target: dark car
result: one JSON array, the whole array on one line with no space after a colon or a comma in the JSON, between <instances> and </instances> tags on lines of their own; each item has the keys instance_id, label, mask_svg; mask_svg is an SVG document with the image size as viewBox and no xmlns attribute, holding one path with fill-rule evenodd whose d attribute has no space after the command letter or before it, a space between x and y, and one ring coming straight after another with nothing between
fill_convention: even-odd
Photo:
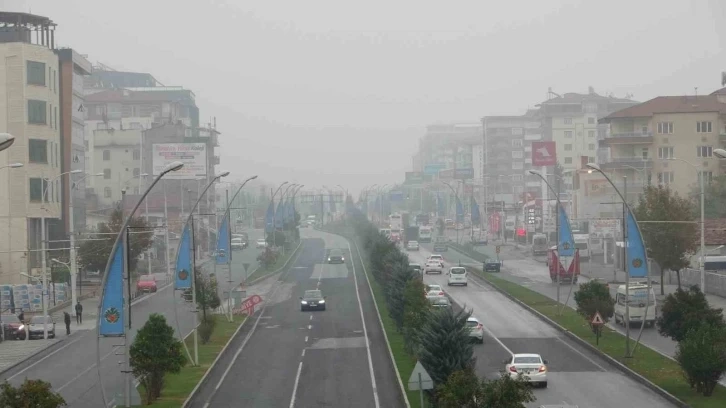
<instances>
[{"instance_id":1,"label":"dark car","mask_svg":"<svg viewBox=\"0 0 726 408\"><path fill-rule=\"evenodd\" d=\"M320 290L307 290L301 298L301 311L312 310L326 310L326 305L325 298Z\"/></svg>"},{"instance_id":2,"label":"dark car","mask_svg":"<svg viewBox=\"0 0 726 408\"><path fill-rule=\"evenodd\" d=\"M43 316L33 316L28 323L28 330L29 338L31 339L35 337L38 338L44 338L44 320ZM48 338L55 338L55 323L51 316L45 316L45 326L48 334Z\"/></svg>"},{"instance_id":3,"label":"dark car","mask_svg":"<svg viewBox=\"0 0 726 408\"><path fill-rule=\"evenodd\" d=\"M498 261L487 261L485 264L485 272L500 272L501 267L501 263Z\"/></svg>"},{"instance_id":4,"label":"dark car","mask_svg":"<svg viewBox=\"0 0 726 408\"><path fill-rule=\"evenodd\" d=\"M331 249L327 259L329 264L338 263L343 263L345 262L344 258L343 253L341 250L337 249Z\"/></svg>"},{"instance_id":5,"label":"dark car","mask_svg":"<svg viewBox=\"0 0 726 408\"><path fill-rule=\"evenodd\" d=\"M23 327L23 330L19 330L23 325L23 324L16 315L12 314L2 315L0 318L2 321L4 331L5 339L25 339L25 332Z\"/></svg>"}]
</instances>

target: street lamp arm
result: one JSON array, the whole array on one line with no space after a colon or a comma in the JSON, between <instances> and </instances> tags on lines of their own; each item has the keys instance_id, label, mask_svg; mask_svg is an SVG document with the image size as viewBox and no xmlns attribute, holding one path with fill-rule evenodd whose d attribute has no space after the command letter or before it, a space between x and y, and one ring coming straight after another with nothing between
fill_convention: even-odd
<instances>
[{"instance_id":1,"label":"street lamp arm","mask_svg":"<svg viewBox=\"0 0 726 408\"><path fill-rule=\"evenodd\" d=\"M237 190L230 201L227 203L227 207L225 210L225 218L229 215L231 203L233 203L238 195L246 184L250 181L255 179L259 176L255 175L254 176L247 178Z\"/></svg>"},{"instance_id":2,"label":"street lamp arm","mask_svg":"<svg viewBox=\"0 0 726 408\"><path fill-rule=\"evenodd\" d=\"M277 189L274 193L271 198L273 201L277 194L281 189L284 185L288 184L288 182L286 181L282 183L281 183Z\"/></svg>"}]
</instances>

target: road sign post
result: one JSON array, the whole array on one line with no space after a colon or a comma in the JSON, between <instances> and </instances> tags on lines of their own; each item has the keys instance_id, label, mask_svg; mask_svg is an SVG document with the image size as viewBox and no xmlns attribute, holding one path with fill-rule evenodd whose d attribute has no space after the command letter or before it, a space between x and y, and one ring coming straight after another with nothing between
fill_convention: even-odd
<instances>
[{"instance_id":1,"label":"road sign post","mask_svg":"<svg viewBox=\"0 0 726 408\"><path fill-rule=\"evenodd\" d=\"M601 315L600 314L597 310L591 322L591 324L596 335L596 345L599 345L599 340L601 332L601 329L604 324L604 320L603 320Z\"/></svg>"},{"instance_id":2,"label":"road sign post","mask_svg":"<svg viewBox=\"0 0 726 408\"><path fill-rule=\"evenodd\" d=\"M433 389L433 380L420 362L419 360L415 366L409 379L408 383L408 387L410 391L414 391L418 390L420 394L420 399L421 407L425 406L424 405L424 401L423 392L425 390Z\"/></svg>"}]
</instances>

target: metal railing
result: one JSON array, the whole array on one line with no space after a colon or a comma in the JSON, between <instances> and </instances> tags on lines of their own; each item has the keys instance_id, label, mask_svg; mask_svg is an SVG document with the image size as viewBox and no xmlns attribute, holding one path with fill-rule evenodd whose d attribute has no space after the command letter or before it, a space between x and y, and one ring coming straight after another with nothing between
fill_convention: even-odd
<instances>
[{"instance_id":1,"label":"metal railing","mask_svg":"<svg viewBox=\"0 0 726 408\"><path fill-rule=\"evenodd\" d=\"M605 136L606 139L621 138L652 138L653 136L652 131L645 132L639 131L641 132L613 132Z\"/></svg>"}]
</instances>

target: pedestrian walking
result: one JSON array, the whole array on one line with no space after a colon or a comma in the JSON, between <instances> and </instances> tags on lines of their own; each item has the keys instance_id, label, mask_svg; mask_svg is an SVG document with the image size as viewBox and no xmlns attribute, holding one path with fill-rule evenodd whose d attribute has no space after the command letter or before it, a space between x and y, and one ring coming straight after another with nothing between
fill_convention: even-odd
<instances>
[{"instance_id":1,"label":"pedestrian walking","mask_svg":"<svg viewBox=\"0 0 726 408\"><path fill-rule=\"evenodd\" d=\"M24 324L24 312L21 308L20 314L19 312L18 318L22 324L23 322Z\"/></svg>"},{"instance_id":2,"label":"pedestrian walking","mask_svg":"<svg viewBox=\"0 0 726 408\"><path fill-rule=\"evenodd\" d=\"M82 317L83 307L80 301L80 299L75 306L75 308L77 324L82 324Z\"/></svg>"},{"instance_id":3,"label":"pedestrian walking","mask_svg":"<svg viewBox=\"0 0 726 408\"><path fill-rule=\"evenodd\" d=\"M64 321L66 328L66 334L69 335L70 335L70 331L71 317L69 313L64 311Z\"/></svg>"}]
</instances>

